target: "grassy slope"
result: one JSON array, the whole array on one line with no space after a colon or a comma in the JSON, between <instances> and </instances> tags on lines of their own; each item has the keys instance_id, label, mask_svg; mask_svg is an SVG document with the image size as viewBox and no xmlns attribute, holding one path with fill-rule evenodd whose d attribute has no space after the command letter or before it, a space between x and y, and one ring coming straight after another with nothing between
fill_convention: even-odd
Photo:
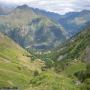
<instances>
[{"instance_id":1,"label":"grassy slope","mask_svg":"<svg viewBox=\"0 0 90 90\"><path fill-rule=\"evenodd\" d=\"M75 86L74 82L73 84L73 79L67 77L64 73L60 75L55 73L53 70L44 71L42 72L37 76L33 76L33 72L36 70L39 70L40 71L41 66L44 66L44 63L39 60L33 61L31 61L30 55L20 47L16 44L10 39L6 36L0 33L0 87L5 87L9 86L11 87L15 86L20 88L22 90L37 90L35 89L40 90L65 90L67 87L67 90L78 90L77 86ZM26 56L28 55L29 57Z\"/></svg>"},{"instance_id":2,"label":"grassy slope","mask_svg":"<svg viewBox=\"0 0 90 90\"><path fill-rule=\"evenodd\" d=\"M60 75L55 73L56 72L50 71L46 71L48 72L44 72L40 75L31 79L30 82L30 87L26 89L29 90L67 90L65 89L70 90L78 90L80 89L76 86L74 84L72 81L73 80L67 77L63 74Z\"/></svg>"},{"instance_id":3,"label":"grassy slope","mask_svg":"<svg viewBox=\"0 0 90 90\"><path fill-rule=\"evenodd\" d=\"M46 90L46 88L49 88L50 90L65 90L65 88L68 90L75 90L73 89L78 90L80 86L79 84L77 87L75 82L78 81L76 77L73 75L77 72L84 70L86 70L86 64L85 62L81 62L83 61L81 60L88 61L84 59L87 59L83 57L88 56L84 53L86 53L86 48L89 47L90 43L89 40L90 42L90 27L87 27L89 28L85 28L87 29L76 36L76 37L72 39L69 43L65 45L66 47L61 50L58 48L59 49L55 52L47 55L48 54L37 56L40 57L43 59L48 61L49 60L54 60L54 62L53 62L55 67L56 69L54 70L60 70L60 71L59 74L55 75L57 74L53 74L53 78L51 78L56 80L57 81L53 83L55 84L59 84L56 86L56 89L53 88L55 88L53 84L51 85L53 86L49 87L48 86L45 88L43 90ZM62 60L62 62L57 60L60 55L63 55L67 53L68 55L69 56L65 58L64 63ZM59 78L59 76L63 77L65 78L63 79L68 81L65 81L64 84L66 84L63 89L61 88L63 87L57 87L60 86L61 86L62 83L60 82L63 82L62 79ZM33 80L35 85L36 82L36 84L38 83L36 79ZM41 90L43 89L41 87L41 89L36 86L35 90L36 89ZM50 63L53 63L50 61L51 62L47 64L50 66L54 65ZM64 67L63 71L61 71L60 68L61 68ZM48 82L50 83L45 85L47 85L51 86L49 85L52 83ZM69 81L70 79L72 83L72 85ZM70 87L66 86L68 85L69 83ZM57 77L58 79L58 80L54 78ZM46 79L44 80L48 81L51 79L46 80ZM48 73L47 71L48 75L50 75L49 72ZM90 55L89 52L88 55ZM68 78L68 80L66 79ZM58 81L59 79L59 83ZM68 82L68 84L66 83Z\"/></svg>"},{"instance_id":4,"label":"grassy slope","mask_svg":"<svg viewBox=\"0 0 90 90\"><path fill-rule=\"evenodd\" d=\"M83 57L85 53L85 49L90 46L90 27L87 27L87 28L75 36L69 41L68 41L64 44L62 46L58 47L55 49L50 52L52 53L40 55L37 55L37 57L40 57L45 60L50 60L50 59L55 61L59 60L57 61L61 61L59 59L60 56L64 56L62 59L64 58L64 60L67 59L65 60L69 59L67 60L81 59L85 59L81 57Z\"/></svg>"},{"instance_id":5,"label":"grassy slope","mask_svg":"<svg viewBox=\"0 0 90 90\"><path fill-rule=\"evenodd\" d=\"M37 62L32 62L30 56L32 56L25 51L19 46L16 44L10 39L0 33L0 87L9 86L15 86L24 88L28 83L29 80L32 75L32 72L35 70L39 70L40 72L40 67L44 65L43 64L39 59ZM28 55L29 57L26 56Z\"/></svg>"},{"instance_id":6,"label":"grassy slope","mask_svg":"<svg viewBox=\"0 0 90 90\"><path fill-rule=\"evenodd\" d=\"M44 63L39 60L33 61L31 61L30 55L20 47L11 40L12 39L7 38L7 36L3 35L0 32L0 87L7 86L16 86L20 88L21 88L21 90L52 90L79 90L79 86L77 86L75 82L78 79L74 77L74 73L83 70L85 70L86 66L85 63L81 62L82 61L75 60L71 62L70 63L70 64L66 69L59 73L55 73L55 70L54 72L53 68L49 70L41 72L40 73L39 75L35 76L33 74L34 71L37 70L41 71L41 66L44 66ZM87 36L89 34L88 32ZM60 69L59 67L58 69ZM28 56L30 57L27 57Z\"/></svg>"}]
</instances>

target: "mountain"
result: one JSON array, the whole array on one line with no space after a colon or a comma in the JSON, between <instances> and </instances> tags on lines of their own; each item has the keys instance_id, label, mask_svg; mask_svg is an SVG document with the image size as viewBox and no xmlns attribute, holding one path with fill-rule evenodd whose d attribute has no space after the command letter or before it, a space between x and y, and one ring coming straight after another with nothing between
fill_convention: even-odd
<instances>
[{"instance_id":1,"label":"mountain","mask_svg":"<svg viewBox=\"0 0 90 90\"><path fill-rule=\"evenodd\" d=\"M51 53L46 54L48 53L44 54L44 52L42 55L40 54L41 55L37 54L36 56L44 60L45 61L46 61L47 68L53 68L53 69L55 72L60 74L61 76L62 74L62 73L66 75L68 78L72 78L73 81L75 85L79 86L78 89L81 90L89 90L90 88L90 25L86 25L88 26L82 30L77 34L61 46L60 46L50 52Z\"/></svg>"},{"instance_id":2,"label":"mountain","mask_svg":"<svg viewBox=\"0 0 90 90\"><path fill-rule=\"evenodd\" d=\"M78 33L68 40L66 41L68 35L67 34L61 25L57 23L49 18L43 15L36 13L33 9L28 7L27 5L23 5L18 7L13 11L7 15L1 16L0 17L0 87L1 89L6 88L14 88L22 90L89 90L90 88L90 66L89 68L90 64L89 65L90 59L89 60L90 55L90 26L86 27ZM49 44L57 44L56 41L60 42L67 41L59 45L60 44L56 45L59 46L55 48L48 53L32 54L21 47L31 48L29 49L32 53L31 49L34 47L28 47L31 45L42 44L42 42L46 42L48 39L53 42ZM58 38L56 38L57 36L58 34Z\"/></svg>"},{"instance_id":3,"label":"mountain","mask_svg":"<svg viewBox=\"0 0 90 90\"><path fill-rule=\"evenodd\" d=\"M67 32L66 32L62 26L62 25L59 24L47 17L36 12L31 8L26 5L21 5L23 6L19 6L16 8L10 13L8 15L0 16L0 31L6 34L23 47L28 49L41 50L49 50L59 45L68 38Z\"/></svg>"},{"instance_id":4,"label":"mountain","mask_svg":"<svg viewBox=\"0 0 90 90\"><path fill-rule=\"evenodd\" d=\"M89 62L90 62L89 56L90 58L90 52L89 54L90 50L89 51L90 47L90 41L89 43L90 39L90 26L86 26L88 27L84 28L84 30L83 30L73 37L66 42L61 46L58 47L52 51L53 53L54 54L50 56L54 56L52 58L52 60L57 60L59 61L64 60L68 60L66 61L71 60L77 59L82 60Z\"/></svg>"},{"instance_id":5,"label":"mountain","mask_svg":"<svg viewBox=\"0 0 90 90\"><path fill-rule=\"evenodd\" d=\"M43 10L35 9L35 11L40 13L41 15L45 15L55 21L59 23L63 26L66 31L67 33L68 31L69 37L71 37L82 30L83 30L84 26L85 28L87 24L90 24L90 10L85 10L78 12L71 12L67 13L64 15L60 15L56 13L44 11Z\"/></svg>"},{"instance_id":6,"label":"mountain","mask_svg":"<svg viewBox=\"0 0 90 90\"><path fill-rule=\"evenodd\" d=\"M6 34L23 47L31 51L44 51L51 50L51 49L56 47L66 41L67 39L72 37L82 30L86 25L90 23L89 17L90 15L90 11L88 10L84 10L80 12L71 12L64 15L60 15L52 12L49 12L37 9L38 8L33 8L26 5L22 5L17 7L6 15L0 16L0 22L1 20L0 27L0 31ZM12 20L13 18L13 22Z\"/></svg>"},{"instance_id":7,"label":"mountain","mask_svg":"<svg viewBox=\"0 0 90 90\"><path fill-rule=\"evenodd\" d=\"M67 53L69 56L73 54L74 56L74 58L69 57L69 61L70 60L68 63L68 59L64 61L64 63L58 60L58 56L57 58L52 58L53 61L50 64L48 60L48 65L52 64L52 63L54 64L52 68L47 68L47 66L46 62L42 61L41 60L36 58L36 59L33 60L34 55L31 54L26 51L22 48L16 43L6 35L2 33L0 33L0 88L6 87L13 88L18 88L22 90L55 90L66 90L64 89L71 90L82 90L82 88L83 83L80 83L80 82L76 76L73 75L77 73L78 72L84 70L86 70L86 65L85 63L80 61L79 59L83 56L82 55L84 56L86 63L89 58L87 57L90 56L89 49L90 45L89 40L90 42L90 27L88 27L70 40L71 41L66 43L68 44L63 45L63 50L61 51L62 48L58 47L58 49L54 50L54 54L51 55L51 57L55 57L57 56L56 54L60 55L59 56L63 54L63 55ZM85 80L85 87L87 88L86 84L89 87ZM69 53L73 51L77 54ZM77 58L75 57L79 55L80 58ZM83 89L84 90L89 90L87 89ZM62 68L64 69L63 70L61 70ZM64 66L64 68L63 68L63 64ZM60 72L56 72L59 71L60 70ZM45 58L46 54L44 57ZM77 51L78 49L78 53ZM89 70L88 68L87 70ZM77 48L78 47L80 48ZM84 54L85 53L87 54ZM56 62L53 62L54 61ZM61 67L58 67L59 66Z\"/></svg>"},{"instance_id":8,"label":"mountain","mask_svg":"<svg viewBox=\"0 0 90 90\"><path fill-rule=\"evenodd\" d=\"M48 90L53 90L54 87L57 90L66 90L64 89L71 90L89 90L90 88L90 57L89 59L90 55L90 26L87 26L86 28L73 37L61 46L60 46L50 52L51 53L46 54L48 53L37 54L36 57L40 58L45 61L46 65L43 69L43 71L46 71L44 74L45 76L43 79L41 79L40 78L41 82L37 87L37 83L39 83L38 77L34 78L33 78L31 83L34 88L37 89L42 90L42 87L43 85L47 87L44 88L44 90L50 89ZM50 77L51 78L53 77L53 80L51 79L53 84L50 83L50 81ZM46 72L47 73L49 74L47 74L48 78L48 80L46 80ZM42 73L39 77L39 78L43 77L43 75ZM61 78L59 81L58 74ZM67 87L67 83L68 82L68 85L71 87ZM73 84L70 84L69 80L71 80L71 83ZM44 83L47 82L48 81L49 83L47 84ZM61 80L62 84L61 86L60 82ZM50 71L51 72L47 72L49 69ZM56 80L56 82L54 83L54 80ZM44 82L43 81L44 79L46 81ZM50 75L52 76L49 77L49 75ZM55 79L54 79L55 77L57 78ZM63 80L62 82L62 77L63 79ZM59 82L57 80L58 78ZM50 87L51 85L52 87L52 88ZM53 74L51 73L54 72ZM57 75L57 77L55 76ZM63 77L61 76L65 76ZM66 79L67 81L65 81ZM56 83L58 84L54 84ZM49 84L49 88L48 86ZM72 86L73 85L75 86Z\"/></svg>"},{"instance_id":9,"label":"mountain","mask_svg":"<svg viewBox=\"0 0 90 90\"><path fill-rule=\"evenodd\" d=\"M17 6L13 4L11 5L12 4L7 4L3 3L0 2L0 15L6 15L12 11L12 10Z\"/></svg>"},{"instance_id":10,"label":"mountain","mask_svg":"<svg viewBox=\"0 0 90 90\"><path fill-rule=\"evenodd\" d=\"M90 24L90 10L84 10L80 12L75 12L69 13L63 16L63 18L59 19L59 22L63 24L61 25L65 26L63 27L67 29L70 34L70 36L72 36L76 34L78 32L79 32L84 29L85 26L86 28L87 24Z\"/></svg>"},{"instance_id":11,"label":"mountain","mask_svg":"<svg viewBox=\"0 0 90 90\"><path fill-rule=\"evenodd\" d=\"M55 67L55 71L59 72L63 70L61 69L66 69L69 65L71 66L72 64L70 63L76 62L74 61L78 62L76 64L79 62L90 63L90 57L89 59L90 55L90 26L87 26L86 28L73 37L71 39L67 40L68 41L64 43L58 47L57 47L52 50L50 51L52 52L39 54L33 54L35 55L39 58L40 58L45 61L47 62L47 67L49 67L49 68L54 66Z\"/></svg>"},{"instance_id":12,"label":"mountain","mask_svg":"<svg viewBox=\"0 0 90 90\"><path fill-rule=\"evenodd\" d=\"M90 56L89 51L90 45L90 41L89 43L90 39L90 28L88 25L88 27L84 29L85 30L81 32L77 35L76 36L74 39L73 37L68 46L69 48L68 47L69 53L68 54L68 58L74 59L74 58L82 60L86 60L87 62L87 59L89 63L89 61L88 57ZM86 57L88 58L84 58L84 56ZM87 49L88 47L88 51Z\"/></svg>"}]
</instances>

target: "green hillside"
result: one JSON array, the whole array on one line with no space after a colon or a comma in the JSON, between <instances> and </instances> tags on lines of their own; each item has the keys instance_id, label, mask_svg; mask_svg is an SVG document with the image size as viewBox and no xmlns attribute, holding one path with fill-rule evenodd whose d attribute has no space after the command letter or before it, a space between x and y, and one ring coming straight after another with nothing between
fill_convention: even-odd
<instances>
[{"instance_id":1,"label":"green hillside","mask_svg":"<svg viewBox=\"0 0 90 90\"><path fill-rule=\"evenodd\" d=\"M89 40L90 42L90 27L86 27L82 32L78 33L78 35L77 35L70 40L69 43L67 43L65 48L64 48L62 53L60 54L64 54L67 53L66 57L65 58L69 60L69 59L73 59L71 60L76 59L84 60L86 59L82 57L86 55L85 53L87 52L87 47L89 49L90 44ZM88 53L89 53L89 52L88 51Z\"/></svg>"},{"instance_id":2,"label":"green hillside","mask_svg":"<svg viewBox=\"0 0 90 90\"><path fill-rule=\"evenodd\" d=\"M40 68L45 65L44 64L42 61L38 60L36 62L32 61L32 58L31 60L32 55L28 53L24 50L18 45L15 43L5 35L4 36L1 32L0 35L0 88L5 87L18 87L22 89L23 90L27 85L30 79L30 76L31 78L33 73L36 69L39 72L41 72L41 69Z\"/></svg>"},{"instance_id":3,"label":"green hillside","mask_svg":"<svg viewBox=\"0 0 90 90\"><path fill-rule=\"evenodd\" d=\"M45 60L49 60L47 59L51 60L50 59L54 61L68 60L71 61L69 60L79 59L83 59L83 61L85 57L84 57L88 52L89 54L90 49L89 51L90 44L89 40L90 42L90 27L86 27L83 31L78 33L78 34L74 36L69 40L58 47L54 49L49 53L48 54L46 53L47 54L42 53L42 55L38 56L38 54L36 54L38 58L39 57L41 56L42 60L44 56L45 57L47 57L43 59Z\"/></svg>"},{"instance_id":4,"label":"green hillside","mask_svg":"<svg viewBox=\"0 0 90 90\"><path fill-rule=\"evenodd\" d=\"M65 44L62 45L64 46L61 46L55 49L48 54L38 55L31 54L26 51L13 41L8 37L7 36L6 34L0 33L0 88L7 87L16 87L21 90L88 90L90 89L89 84L90 86L90 72L89 74L90 68L90 63L89 65L90 59L89 60L90 54L90 27L87 27L86 29L78 34ZM88 66L87 64L88 61Z\"/></svg>"},{"instance_id":5,"label":"green hillside","mask_svg":"<svg viewBox=\"0 0 90 90\"><path fill-rule=\"evenodd\" d=\"M33 61L32 58L33 56L32 55L28 53L15 43L5 35L4 36L1 32L0 35L0 88L7 87L12 87L10 88L17 87L21 90L37 90L35 89L40 90L66 90L64 89L71 90L79 90L78 86L76 86L72 79L63 73L59 74L54 72L54 70L52 69L45 70L43 69L45 66L44 62L38 59Z\"/></svg>"},{"instance_id":6,"label":"green hillside","mask_svg":"<svg viewBox=\"0 0 90 90\"><path fill-rule=\"evenodd\" d=\"M62 46L58 47L49 53L47 54L36 54L37 57L43 59L41 60L45 60L46 66L47 67L43 68L47 70L49 67L49 69L53 69L55 73L56 72L59 75L64 75L69 78L73 81L75 85L79 86L78 89L82 90L82 88L84 88L83 90L88 90L90 89L89 84L90 86L90 72L89 74L90 68L89 69L90 65L90 57L89 59L90 55L90 28L89 26L84 29L86 30L84 30L76 35L77 36L72 37L72 39L71 39L64 44Z\"/></svg>"},{"instance_id":7,"label":"green hillside","mask_svg":"<svg viewBox=\"0 0 90 90\"><path fill-rule=\"evenodd\" d=\"M45 61L46 66L41 69L45 72L43 72L38 76L34 78L31 79L30 84L31 84L29 88L28 89L28 90L32 89L30 90L89 90L90 88L90 58L90 27L88 26L83 31L79 33L71 39L64 44L62 46L58 47L49 53L43 54L45 53L39 54L35 54L36 56L37 57Z\"/></svg>"}]
</instances>

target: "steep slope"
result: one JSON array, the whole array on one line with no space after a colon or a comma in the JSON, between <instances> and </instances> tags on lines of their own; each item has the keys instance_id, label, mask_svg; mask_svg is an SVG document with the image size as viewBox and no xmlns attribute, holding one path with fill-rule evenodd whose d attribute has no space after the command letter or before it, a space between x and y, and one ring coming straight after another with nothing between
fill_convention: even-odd
<instances>
[{"instance_id":1,"label":"steep slope","mask_svg":"<svg viewBox=\"0 0 90 90\"><path fill-rule=\"evenodd\" d=\"M67 13L66 15L62 16L63 17L59 19L59 22L63 24L61 25L65 26L63 27L67 29L70 34L70 36L72 36L76 34L76 33L81 31L81 29L82 31L84 27L85 28L87 24L90 24L90 10L84 10L80 12L75 12Z\"/></svg>"},{"instance_id":2,"label":"steep slope","mask_svg":"<svg viewBox=\"0 0 90 90\"><path fill-rule=\"evenodd\" d=\"M37 57L41 58L46 61L46 65L48 65L44 68L46 69L48 68L52 70L50 71L55 70L53 71L57 73L57 75L59 75L64 76L71 80L71 82L73 82L73 84L71 84L72 85L74 84L74 87L78 87L74 90L80 89L78 90L89 90L90 88L90 57L89 59L90 55L90 26L89 26L87 27L83 30L83 31L79 33L71 39L66 43L59 47L58 47L49 53L48 54L36 55ZM69 89L70 90L67 86L64 86L63 89L61 88L55 89L58 90L62 90L64 89L67 87L67 89L67 90ZM72 88L71 90L73 90L75 88ZM66 81L63 83L65 84ZM66 80L66 78L64 79ZM59 81L59 78L58 79Z\"/></svg>"},{"instance_id":3,"label":"steep slope","mask_svg":"<svg viewBox=\"0 0 90 90\"><path fill-rule=\"evenodd\" d=\"M89 54L90 50L89 51L90 47L90 27L88 27L90 26L86 27L83 31L79 33L71 39L62 45L63 46L58 47L50 52L45 54L36 54L37 57L41 58L47 62L46 65L47 63L47 68L50 68L54 66L55 67L55 71L59 72L63 70L64 69L65 69L70 65L72 65L73 68L73 65L71 64L76 62L76 66L75 64L74 70L76 68L79 66L76 67L77 64L78 66L79 61L80 63L85 62L85 63L90 62L90 57L89 59L90 55L90 52ZM80 67L84 65L83 64L79 64ZM69 71L68 69L67 71Z\"/></svg>"},{"instance_id":4,"label":"steep slope","mask_svg":"<svg viewBox=\"0 0 90 90\"><path fill-rule=\"evenodd\" d=\"M9 14L5 16L0 16L0 31L6 34L10 37L15 41L21 45L22 47L30 49L32 48L38 50L36 49L41 50L47 50L57 46L61 43L66 40L68 36L66 31L64 29L60 24L58 24L49 18L36 12L31 8L30 8L26 5L21 5L23 6L19 6Z\"/></svg>"},{"instance_id":5,"label":"steep slope","mask_svg":"<svg viewBox=\"0 0 90 90\"><path fill-rule=\"evenodd\" d=\"M35 61L37 62L31 61L32 55L28 53L24 50L18 45L15 43L5 35L4 36L1 32L0 35L0 88L4 88L4 87L8 88L9 87L11 88L16 87L22 90L26 87L27 87L28 83L28 79L29 81L32 76L35 70L38 70L36 71L41 72L41 67L44 66L44 62L43 62L39 60Z\"/></svg>"},{"instance_id":6,"label":"steep slope","mask_svg":"<svg viewBox=\"0 0 90 90\"><path fill-rule=\"evenodd\" d=\"M77 86L73 83L73 79L72 79L68 77L64 74L58 74L52 71L53 70L48 70L46 73L46 71L42 73L36 77L32 78L30 81L30 86L25 90L81 90L77 87L79 86Z\"/></svg>"},{"instance_id":7,"label":"steep slope","mask_svg":"<svg viewBox=\"0 0 90 90\"><path fill-rule=\"evenodd\" d=\"M80 32L79 34L74 37L76 38L72 38L69 44L68 43L68 48L67 49L69 50L68 57L69 58L75 59L74 58L78 59L76 58L80 59L84 59L86 58L82 58L82 57L87 54L87 56L89 54L90 42L89 43L90 39L90 27L89 26L85 28L84 31ZM88 52L87 50L88 47ZM85 53L86 53L86 54L85 54Z\"/></svg>"},{"instance_id":8,"label":"steep slope","mask_svg":"<svg viewBox=\"0 0 90 90\"><path fill-rule=\"evenodd\" d=\"M56 69L58 73L59 72L63 70L65 74L66 73L68 76L73 76L71 77L77 76L78 80L77 80L79 83L80 88L81 86L81 90L88 90L90 89L89 85L90 87L90 72L89 74L90 68L89 69L88 66L90 67L90 57L89 59L90 55L90 26L89 26L84 29L85 30L79 33L79 34L72 38L68 44L66 44L64 48L63 49L63 50L60 49L54 58L56 60L55 62L56 66L55 64L55 71ZM88 73L87 74L87 70L88 68ZM84 84L87 86L82 85ZM89 79L88 80L88 81L85 80ZM59 69L62 68L61 70Z\"/></svg>"},{"instance_id":9,"label":"steep slope","mask_svg":"<svg viewBox=\"0 0 90 90\"><path fill-rule=\"evenodd\" d=\"M60 75L56 73L52 70L48 70L44 71L43 72L41 68L45 67L44 62L37 59L38 60L32 61L31 57L33 57L32 55L28 53L24 50L18 45L5 35L4 36L1 32L0 35L0 88L2 89L9 88L13 89L12 88L16 89L25 90L37 90L35 89L40 90L65 90L67 87L67 90L79 90L79 88L74 84L72 79L67 77L66 75L62 74Z\"/></svg>"},{"instance_id":10,"label":"steep slope","mask_svg":"<svg viewBox=\"0 0 90 90\"><path fill-rule=\"evenodd\" d=\"M67 13L64 15L60 15L56 13L43 11L43 10L36 9L35 11L39 12L40 14L45 15L50 18L59 23L64 27L67 32L68 32L69 36L73 36L74 35L82 30L83 30L84 26L85 28L87 24L90 24L90 10L85 10L78 12L71 12Z\"/></svg>"},{"instance_id":11,"label":"steep slope","mask_svg":"<svg viewBox=\"0 0 90 90\"><path fill-rule=\"evenodd\" d=\"M65 60L65 58L68 59L78 59L76 58L81 59L82 59L83 56L87 54L88 56L89 52L90 42L89 43L90 39L90 27L89 26L87 27L82 31L80 32L65 43L61 46L56 48L56 52L54 52L54 58L56 60L55 58L59 57L57 58L59 58L58 61L60 59L60 60L64 58ZM62 58L60 58L60 57L61 54Z\"/></svg>"},{"instance_id":12,"label":"steep slope","mask_svg":"<svg viewBox=\"0 0 90 90\"><path fill-rule=\"evenodd\" d=\"M87 88L90 88L89 86L90 84L90 78L89 73L90 69L88 66L88 72L87 69L87 63L90 67L90 63L89 64L88 62L90 62L90 60L88 57L90 57L90 52L89 54L90 50L89 51L90 47L90 26L89 26L87 27L83 31L79 33L75 36L69 41L61 47L59 47L55 50L53 51L49 54L41 54L36 56L39 58L40 58L40 55L43 60L46 60L46 64L47 66L42 70L47 70L48 68L48 71L45 71L37 77L31 79L30 83L31 85L27 90L31 89L32 90L37 90L35 89L41 90L48 90L46 89L53 90L66 90L64 89L71 90L90 90ZM84 76L87 77L84 75L88 75L88 80L86 79L84 83L80 80L83 80ZM76 73L79 73L79 77L76 76ZM42 89L43 85L45 87Z\"/></svg>"}]
</instances>

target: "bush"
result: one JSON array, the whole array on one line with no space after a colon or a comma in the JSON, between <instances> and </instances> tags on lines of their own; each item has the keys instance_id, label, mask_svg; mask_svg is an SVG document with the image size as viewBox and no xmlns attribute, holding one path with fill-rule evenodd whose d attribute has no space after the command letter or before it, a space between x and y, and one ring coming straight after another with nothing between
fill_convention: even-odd
<instances>
[{"instance_id":1,"label":"bush","mask_svg":"<svg viewBox=\"0 0 90 90\"><path fill-rule=\"evenodd\" d=\"M39 71L35 70L33 74L34 76L38 76L39 75Z\"/></svg>"},{"instance_id":2,"label":"bush","mask_svg":"<svg viewBox=\"0 0 90 90\"><path fill-rule=\"evenodd\" d=\"M86 79L81 87L81 90L90 90L90 79L88 79L90 78Z\"/></svg>"}]
</instances>

